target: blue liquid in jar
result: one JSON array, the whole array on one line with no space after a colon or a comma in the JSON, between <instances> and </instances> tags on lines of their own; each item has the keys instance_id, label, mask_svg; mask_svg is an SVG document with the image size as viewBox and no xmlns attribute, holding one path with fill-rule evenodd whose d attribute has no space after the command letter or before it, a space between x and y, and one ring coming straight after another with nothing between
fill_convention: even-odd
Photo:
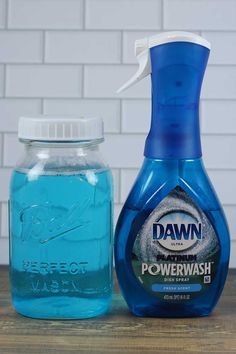
<instances>
[{"instance_id":1,"label":"blue liquid in jar","mask_svg":"<svg viewBox=\"0 0 236 354\"><path fill-rule=\"evenodd\" d=\"M112 290L112 197L111 176L109 170L96 171L88 170L83 173L69 173L34 176L31 172L27 173L19 171L14 171L11 183L10 212L10 249L11 269L10 273L13 304L17 312L29 317L42 318L86 318L100 315L107 311L111 302Z\"/></svg>"}]
</instances>

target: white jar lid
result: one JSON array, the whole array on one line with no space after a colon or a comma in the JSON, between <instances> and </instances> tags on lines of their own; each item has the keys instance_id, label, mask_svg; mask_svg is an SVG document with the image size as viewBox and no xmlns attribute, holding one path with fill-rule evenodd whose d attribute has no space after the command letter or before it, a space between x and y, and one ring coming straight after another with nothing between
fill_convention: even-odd
<instances>
[{"instance_id":1,"label":"white jar lid","mask_svg":"<svg viewBox=\"0 0 236 354\"><path fill-rule=\"evenodd\" d=\"M102 119L97 117L91 118L86 118L75 116L54 116L40 115L42 116L28 117L20 117L19 121L18 130L18 135L19 139L25 140L48 141L82 141L99 140L103 140L103 123Z\"/></svg>"}]
</instances>

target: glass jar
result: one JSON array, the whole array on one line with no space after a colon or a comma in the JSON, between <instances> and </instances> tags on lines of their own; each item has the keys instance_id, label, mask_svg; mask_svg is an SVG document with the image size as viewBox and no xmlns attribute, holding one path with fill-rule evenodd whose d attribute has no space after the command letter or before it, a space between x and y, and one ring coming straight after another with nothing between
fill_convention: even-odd
<instances>
[{"instance_id":1,"label":"glass jar","mask_svg":"<svg viewBox=\"0 0 236 354\"><path fill-rule=\"evenodd\" d=\"M112 290L112 236L113 232L112 217L113 202L112 191L112 177L109 169L102 159L99 152L99 145L103 140L103 132L102 121L96 118L84 119L73 117L58 118L46 117L37 117L33 118L21 118L19 124L19 139L25 146L23 159L17 164L12 176L10 190L10 274L12 297L13 304L17 312L23 315L35 318L66 319L86 318L95 316L105 313L108 309L111 302Z\"/></svg>"}]
</instances>

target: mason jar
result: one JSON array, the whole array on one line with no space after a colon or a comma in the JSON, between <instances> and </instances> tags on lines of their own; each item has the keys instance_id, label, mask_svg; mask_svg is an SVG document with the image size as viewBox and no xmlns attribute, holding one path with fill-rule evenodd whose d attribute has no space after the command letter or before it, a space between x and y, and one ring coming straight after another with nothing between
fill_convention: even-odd
<instances>
[{"instance_id":1,"label":"mason jar","mask_svg":"<svg viewBox=\"0 0 236 354\"><path fill-rule=\"evenodd\" d=\"M107 165L103 160L99 151L99 146L103 141L103 123L99 118L58 117L40 116L38 117L22 117L19 121L19 140L24 146L24 153L13 172L10 186L9 217L10 229L10 273L12 300L15 310L20 314L34 318L59 319L76 319L92 317L105 313L110 306L112 293L113 198L111 173Z\"/></svg>"}]
</instances>

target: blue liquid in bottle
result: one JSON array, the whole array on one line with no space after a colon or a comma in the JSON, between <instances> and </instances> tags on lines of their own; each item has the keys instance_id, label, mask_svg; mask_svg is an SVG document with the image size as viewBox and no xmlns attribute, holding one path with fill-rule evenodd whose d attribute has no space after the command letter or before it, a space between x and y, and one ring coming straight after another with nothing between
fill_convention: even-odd
<instances>
[{"instance_id":1,"label":"blue liquid in bottle","mask_svg":"<svg viewBox=\"0 0 236 354\"><path fill-rule=\"evenodd\" d=\"M163 317L181 317L204 316L209 314L216 304L223 289L228 269L229 253L229 248L230 244L227 225L225 219L224 214L203 166L201 159L189 160L163 160L145 159L143 166L139 174L121 213L116 229L115 250L115 259L118 279L124 296L131 311L138 316ZM177 186L182 188L202 210L213 225L218 236L218 240L220 244L220 251L219 258L217 262L217 270L214 280L209 288L199 296L193 297L193 292L190 300L186 300L186 296L183 292L174 295L178 299L177 295L185 295L182 300L165 300L157 298L154 294L146 290L137 279L132 266L132 255L135 239L140 229L146 220L156 207ZM179 281L188 278L180 276ZM149 255L144 252L144 257ZM173 255L174 251L169 253Z\"/></svg>"},{"instance_id":2,"label":"blue liquid in bottle","mask_svg":"<svg viewBox=\"0 0 236 354\"><path fill-rule=\"evenodd\" d=\"M227 276L230 248L229 232L223 211L205 170L202 161L199 122L199 100L202 81L209 54L209 46L205 40L193 34L174 32L158 36L149 40L138 42L137 51L140 55L140 72L123 87L126 87L143 77L151 66L152 92L152 112L151 127L146 141L144 153L145 159L142 167L120 215L116 229L115 242L115 261L118 280L125 299L132 313L138 316L173 317L205 316L211 313L219 298ZM145 48L141 57L142 46L148 44L149 48Z\"/></svg>"},{"instance_id":3,"label":"blue liquid in bottle","mask_svg":"<svg viewBox=\"0 0 236 354\"><path fill-rule=\"evenodd\" d=\"M19 170L14 171L11 182L10 211L10 244L12 299L16 311L26 316L38 318L86 318L100 315L107 311L111 303L112 287L112 202L111 175L108 169L98 170L89 169L81 173L71 172L67 170L61 174L55 173L35 176L32 169L27 172Z\"/></svg>"}]
</instances>

